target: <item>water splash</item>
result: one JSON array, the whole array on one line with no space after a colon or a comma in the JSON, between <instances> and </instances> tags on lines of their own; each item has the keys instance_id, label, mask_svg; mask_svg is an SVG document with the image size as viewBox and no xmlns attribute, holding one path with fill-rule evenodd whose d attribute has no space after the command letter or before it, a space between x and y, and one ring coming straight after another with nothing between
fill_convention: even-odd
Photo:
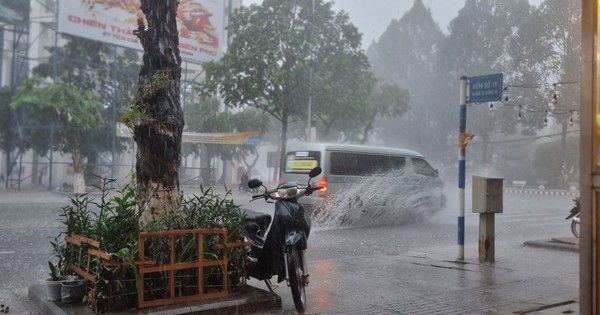
<instances>
[{"instance_id":1,"label":"water splash","mask_svg":"<svg viewBox=\"0 0 600 315\"><path fill-rule=\"evenodd\" d=\"M362 226L395 225L424 219L437 212L445 206L445 197L442 193L443 182L438 178L412 174L408 175L397 170L383 174L379 174L367 177L363 177L343 191L330 195L319 207L314 210L312 218L315 227L324 229L350 226Z\"/></svg>"}]
</instances>

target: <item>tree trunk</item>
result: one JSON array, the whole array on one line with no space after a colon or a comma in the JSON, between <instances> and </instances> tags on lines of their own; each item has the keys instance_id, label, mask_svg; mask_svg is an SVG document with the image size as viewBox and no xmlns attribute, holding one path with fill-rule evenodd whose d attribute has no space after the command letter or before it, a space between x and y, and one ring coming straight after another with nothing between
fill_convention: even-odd
<instances>
[{"instance_id":1,"label":"tree trunk","mask_svg":"<svg viewBox=\"0 0 600 315\"><path fill-rule=\"evenodd\" d=\"M81 158L82 160L81 152L79 144L74 144L71 152L72 156L73 168L74 173L73 184L74 193L80 194L85 193L85 181L83 171L82 163Z\"/></svg>"},{"instance_id":2,"label":"tree trunk","mask_svg":"<svg viewBox=\"0 0 600 315\"><path fill-rule=\"evenodd\" d=\"M367 124L364 129L363 132L362 138L360 142L362 144L366 144L366 143L368 139L369 132L373 129L373 124L375 120L376 116L376 114L372 115L372 116Z\"/></svg>"},{"instance_id":3,"label":"tree trunk","mask_svg":"<svg viewBox=\"0 0 600 315\"><path fill-rule=\"evenodd\" d=\"M254 154L254 158L252 162L249 163L246 158L246 156L243 156L242 159L247 169L248 175L251 176L253 168L254 168L258 161L260 156L256 148L254 148L252 153Z\"/></svg>"},{"instance_id":4,"label":"tree trunk","mask_svg":"<svg viewBox=\"0 0 600 315\"><path fill-rule=\"evenodd\" d=\"M140 71L138 88L135 105L142 115L142 120L134 127L134 138L138 146L136 157L136 175L139 191L138 199L141 209L141 215L138 222L142 229L150 222L176 210L180 199L178 174L181 161L181 140L184 123L182 109L180 105L180 94L181 60L178 45L178 32L176 22L177 0L141 0L141 7L149 25L146 30L143 20L138 19L138 28L136 32L144 49L143 62Z\"/></svg>"},{"instance_id":5,"label":"tree trunk","mask_svg":"<svg viewBox=\"0 0 600 315\"><path fill-rule=\"evenodd\" d=\"M282 126L280 144L279 149L280 147L280 152L279 171L277 168L275 169L276 179L279 180L281 176L281 172L285 169L285 156L287 148L286 147L287 140L288 124L288 118L287 116L283 116L281 122L282 122Z\"/></svg>"},{"instance_id":6,"label":"tree trunk","mask_svg":"<svg viewBox=\"0 0 600 315\"><path fill-rule=\"evenodd\" d=\"M568 188L567 180L569 179L564 176L563 175L563 171L562 173L563 166L567 166L567 160L566 156L567 156L566 148L567 136L568 122L565 118L561 123L561 141L560 145L561 149L559 153L560 155L560 168L559 172L560 176L560 182L559 184L561 188L566 187Z\"/></svg>"}]
</instances>

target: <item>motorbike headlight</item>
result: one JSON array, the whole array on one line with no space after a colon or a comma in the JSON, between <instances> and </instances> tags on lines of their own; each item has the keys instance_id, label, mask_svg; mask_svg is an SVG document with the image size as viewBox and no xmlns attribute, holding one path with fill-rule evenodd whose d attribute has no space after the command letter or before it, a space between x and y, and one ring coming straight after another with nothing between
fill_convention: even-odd
<instances>
[{"instance_id":1,"label":"motorbike headlight","mask_svg":"<svg viewBox=\"0 0 600 315\"><path fill-rule=\"evenodd\" d=\"M287 188L282 188L273 193L269 196L273 199L288 199L297 197L305 194L306 190L306 189L303 188L301 189L297 187L291 187Z\"/></svg>"}]
</instances>

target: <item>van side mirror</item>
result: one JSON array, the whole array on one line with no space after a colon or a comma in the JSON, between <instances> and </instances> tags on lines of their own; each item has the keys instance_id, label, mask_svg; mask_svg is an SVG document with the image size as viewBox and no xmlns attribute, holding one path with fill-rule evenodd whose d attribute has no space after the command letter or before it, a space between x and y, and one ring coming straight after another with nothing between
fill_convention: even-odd
<instances>
[{"instance_id":1,"label":"van side mirror","mask_svg":"<svg viewBox=\"0 0 600 315\"><path fill-rule=\"evenodd\" d=\"M308 174L310 178L313 178L319 175L322 171L321 167L318 167L318 166L314 168L308 173L310 174Z\"/></svg>"},{"instance_id":2,"label":"van side mirror","mask_svg":"<svg viewBox=\"0 0 600 315\"><path fill-rule=\"evenodd\" d=\"M434 177L439 177L439 171L436 169L434 169L432 175Z\"/></svg>"},{"instance_id":3,"label":"van side mirror","mask_svg":"<svg viewBox=\"0 0 600 315\"><path fill-rule=\"evenodd\" d=\"M256 179L253 179L248 182L248 186L250 189L254 189L259 187L262 186L262 182L260 180Z\"/></svg>"}]
</instances>

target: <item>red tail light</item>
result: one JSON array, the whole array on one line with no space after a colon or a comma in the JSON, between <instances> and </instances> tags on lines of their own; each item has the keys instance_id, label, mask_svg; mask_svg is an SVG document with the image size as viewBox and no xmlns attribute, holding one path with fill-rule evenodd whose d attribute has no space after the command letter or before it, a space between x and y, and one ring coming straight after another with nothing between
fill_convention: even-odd
<instances>
[{"instance_id":1,"label":"red tail light","mask_svg":"<svg viewBox=\"0 0 600 315\"><path fill-rule=\"evenodd\" d=\"M320 190L319 190L321 198L327 194L327 180L325 176L322 176L320 179L319 183L319 187L324 187Z\"/></svg>"}]
</instances>

